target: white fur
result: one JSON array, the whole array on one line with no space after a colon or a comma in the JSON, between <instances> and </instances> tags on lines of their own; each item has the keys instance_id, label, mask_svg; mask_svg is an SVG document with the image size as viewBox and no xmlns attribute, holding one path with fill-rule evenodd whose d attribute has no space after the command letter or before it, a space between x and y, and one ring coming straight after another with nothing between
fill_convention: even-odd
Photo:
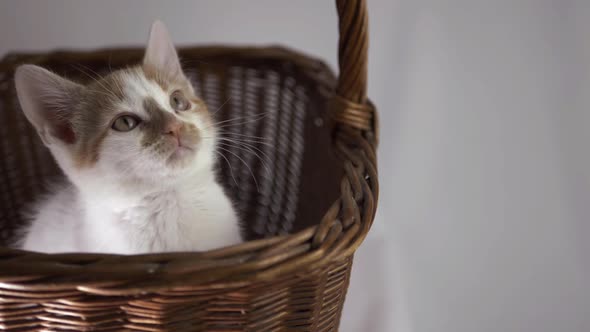
<instances>
[{"instance_id":1,"label":"white fur","mask_svg":"<svg viewBox=\"0 0 590 332\"><path fill-rule=\"evenodd\" d=\"M202 117L199 112L186 112L175 115L179 120L196 124L202 136L194 155L187 164L170 166L161 155L140 145L140 132L110 132L101 144L98 161L90 167L75 166L69 146L50 136L45 141L60 166L68 178L69 182L53 188L53 193L35 207L33 220L21 244L22 249L52 253L63 252L94 252L128 254L177 251L201 251L239 243L241 239L237 216L231 203L216 180L213 169L215 152L215 131ZM163 110L175 114L169 104L170 91L163 91L160 86L138 73L127 74L124 89L127 98L116 107L122 112L132 112L141 117L147 117L141 106L141 101L148 96L156 100ZM31 75L36 69L26 68L16 74L17 91L26 115L37 128L43 128L47 123L37 123L34 114L37 110L25 102L35 97L29 95L28 80L36 75L48 75L41 72ZM158 38L167 38L167 32L157 31ZM155 24L153 29L164 29ZM159 42L163 45L172 44Z\"/></svg>"},{"instance_id":2,"label":"white fur","mask_svg":"<svg viewBox=\"0 0 590 332\"><path fill-rule=\"evenodd\" d=\"M57 187L55 193L37 206L37 213L22 244L23 249L50 253L69 252L96 252L126 254L175 251L200 251L238 243L241 239L234 209L218 184L213 181L211 175L204 173L178 183L166 185L150 190L139 188L139 192L134 194L132 190L121 188L93 188L96 184L85 187L83 192L71 183Z\"/></svg>"}]
</instances>

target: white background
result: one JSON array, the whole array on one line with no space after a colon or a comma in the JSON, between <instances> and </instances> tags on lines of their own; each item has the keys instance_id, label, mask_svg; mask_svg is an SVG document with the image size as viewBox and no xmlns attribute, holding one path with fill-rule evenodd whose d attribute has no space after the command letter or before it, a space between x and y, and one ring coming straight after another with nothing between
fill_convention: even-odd
<instances>
[{"instance_id":1,"label":"white background","mask_svg":"<svg viewBox=\"0 0 590 332\"><path fill-rule=\"evenodd\" d=\"M341 328L344 332L522 332L590 332L590 93L590 1L553 0L463 1L369 0L371 24L370 95L381 111L382 143L379 150L381 186L380 210L373 231L356 256L354 273ZM323 58L335 67L337 31L335 11L332 0L266 0L148 1L0 0L0 52L144 44L151 21L159 17L167 24L178 44L209 43L286 44Z\"/></svg>"}]
</instances>

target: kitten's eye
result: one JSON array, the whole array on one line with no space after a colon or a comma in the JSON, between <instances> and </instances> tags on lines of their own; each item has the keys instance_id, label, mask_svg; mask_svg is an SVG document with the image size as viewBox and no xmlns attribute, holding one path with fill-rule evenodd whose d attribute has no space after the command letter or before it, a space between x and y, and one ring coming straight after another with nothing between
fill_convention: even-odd
<instances>
[{"instance_id":1,"label":"kitten's eye","mask_svg":"<svg viewBox=\"0 0 590 332\"><path fill-rule=\"evenodd\" d=\"M184 96L181 91L177 90L172 93L170 97L170 104L173 109L177 111L185 111L189 109L191 105L189 101Z\"/></svg>"},{"instance_id":2,"label":"kitten's eye","mask_svg":"<svg viewBox=\"0 0 590 332\"><path fill-rule=\"evenodd\" d=\"M112 126L112 130L113 129L120 132L127 132L133 130L141 121L139 118L131 115L122 115L115 120Z\"/></svg>"}]
</instances>

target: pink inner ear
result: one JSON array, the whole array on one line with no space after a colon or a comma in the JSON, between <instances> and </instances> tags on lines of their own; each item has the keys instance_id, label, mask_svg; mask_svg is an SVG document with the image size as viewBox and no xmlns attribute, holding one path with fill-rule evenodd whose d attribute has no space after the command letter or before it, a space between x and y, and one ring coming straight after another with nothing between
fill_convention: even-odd
<instances>
[{"instance_id":1,"label":"pink inner ear","mask_svg":"<svg viewBox=\"0 0 590 332\"><path fill-rule=\"evenodd\" d=\"M182 72L177 53L166 27L161 21L156 21L152 26L145 55L144 56L144 64L158 71L173 75L180 75Z\"/></svg>"},{"instance_id":2,"label":"pink inner ear","mask_svg":"<svg viewBox=\"0 0 590 332\"><path fill-rule=\"evenodd\" d=\"M76 142L76 136L71 126L66 122L62 123L59 123L55 124L54 129L52 133L53 135L62 141L67 144L72 144Z\"/></svg>"}]
</instances>

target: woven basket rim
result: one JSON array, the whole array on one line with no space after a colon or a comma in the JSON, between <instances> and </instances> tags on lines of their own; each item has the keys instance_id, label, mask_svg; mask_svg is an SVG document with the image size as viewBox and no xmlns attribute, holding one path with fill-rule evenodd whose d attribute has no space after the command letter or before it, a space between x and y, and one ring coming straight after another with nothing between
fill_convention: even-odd
<instances>
[{"instance_id":1,"label":"woven basket rim","mask_svg":"<svg viewBox=\"0 0 590 332\"><path fill-rule=\"evenodd\" d=\"M377 179L375 145L370 136L343 130L348 134L334 136L334 145L339 151L345 172L339 198L332 204L318 224L292 234L251 241L228 247L202 252L182 252L129 255L79 253L47 254L0 247L0 284L5 288L53 291L70 289L74 286L81 291L103 295L125 295L190 287L194 289L203 285L222 284L226 287L238 287L242 284L273 279L290 274L307 273L319 265L324 265L350 257L365 237L372 223L376 207L377 191ZM289 48L277 46L216 46L179 46L179 53L197 51L204 54L285 60L309 73L317 83L333 89L335 78L332 70L322 61ZM57 50L49 53L37 52L11 53L6 55L0 63L0 71L14 69L17 62L42 63L43 58L62 58L65 62L69 58L100 57L111 52L141 52L141 48L103 48L95 50ZM40 276L48 280L42 284L37 282ZM355 146L361 153L354 151L350 144ZM321 78L316 73L325 74ZM337 122L337 126L346 127Z\"/></svg>"},{"instance_id":2,"label":"woven basket rim","mask_svg":"<svg viewBox=\"0 0 590 332\"><path fill-rule=\"evenodd\" d=\"M301 67L306 67L310 69L324 69L329 71L335 79L334 71L321 59L295 48L278 44L252 45L202 44L198 45L187 45L176 47L182 61L182 54L186 52L190 53L194 52L198 52L208 57L219 56L231 56L245 58L260 58L262 54L264 58L269 58L279 60L287 60ZM60 58L65 62L69 59L74 58L78 60L86 58L99 58L114 52L127 53L133 56L141 56L145 51L145 47L137 46L127 46L123 47L110 46L91 48L59 48L47 51L13 51L5 53L0 60L0 71L14 68L15 64L25 63L22 59L26 59L26 63L37 63L44 59L49 58L54 60Z\"/></svg>"}]
</instances>

